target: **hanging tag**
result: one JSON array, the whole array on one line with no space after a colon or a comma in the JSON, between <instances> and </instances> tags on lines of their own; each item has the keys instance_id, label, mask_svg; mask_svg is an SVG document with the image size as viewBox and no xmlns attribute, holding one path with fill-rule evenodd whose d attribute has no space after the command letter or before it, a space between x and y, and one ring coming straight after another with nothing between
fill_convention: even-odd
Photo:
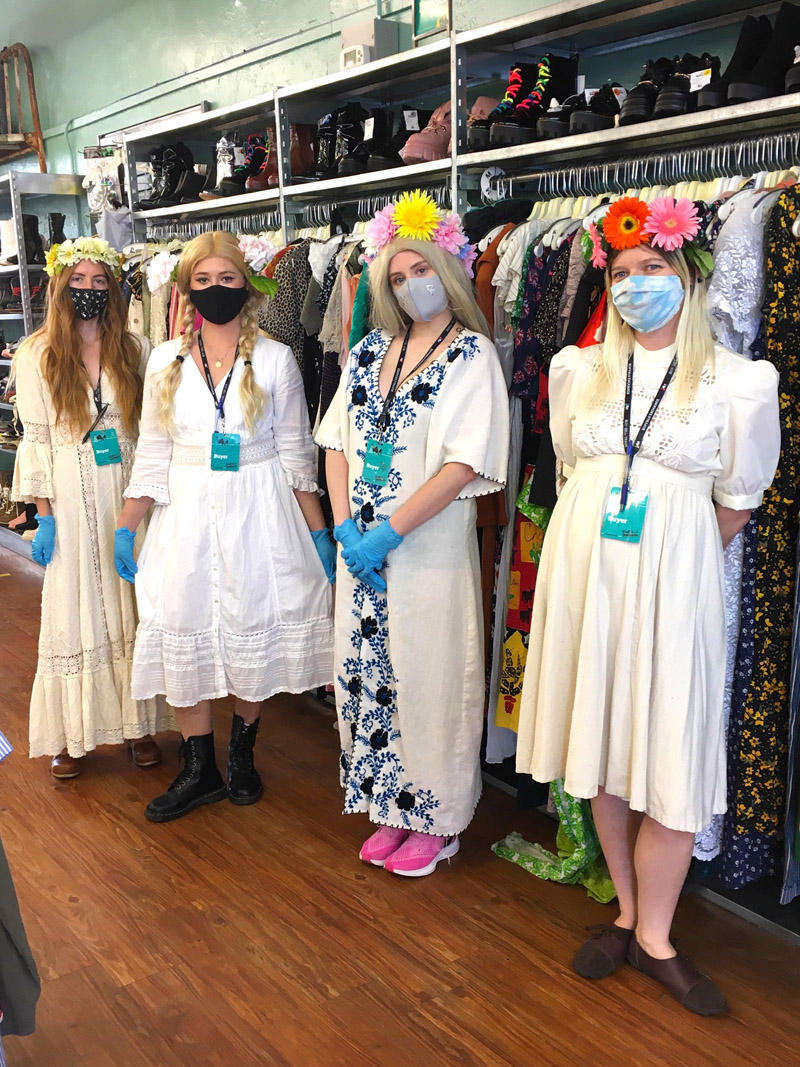
<instances>
[{"instance_id":1,"label":"hanging tag","mask_svg":"<svg viewBox=\"0 0 800 1067\"><path fill-rule=\"evenodd\" d=\"M621 491L620 487L613 487L610 492L609 499L601 530L601 537L618 540L637 545L641 538L648 500L648 493L637 490L629 490L627 506L624 511L620 511Z\"/></svg>"},{"instance_id":2,"label":"hanging tag","mask_svg":"<svg viewBox=\"0 0 800 1067\"><path fill-rule=\"evenodd\" d=\"M407 110L403 112L404 116L406 131L420 131L419 122L417 110Z\"/></svg>"},{"instance_id":3,"label":"hanging tag","mask_svg":"<svg viewBox=\"0 0 800 1067\"><path fill-rule=\"evenodd\" d=\"M121 455L115 428L110 428L103 430L91 431L90 438L97 466L111 465L121 463Z\"/></svg>"},{"instance_id":4,"label":"hanging tag","mask_svg":"<svg viewBox=\"0 0 800 1067\"><path fill-rule=\"evenodd\" d=\"M364 124L364 140L372 140L374 135L375 117L369 117Z\"/></svg>"},{"instance_id":5,"label":"hanging tag","mask_svg":"<svg viewBox=\"0 0 800 1067\"><path fill-rule=\"evenodd\" d=\"M593 97L598 93L599 89L593 88L586 88L584 91L586 102L590 102Z\"/></svg>"},{"instance_id":6,"label":"hanging tag","mask_svg":"<svg viewBox=\"0 0 800 1067\"><path fill-rule=\"evenodd\" d=\"M626 88L619 86L611 88L619 104L621 105L627 97L628 91Z\"/></svg>"},{"instance_id":7,"label":"hanging tag","mask_svg":"<svg viewBox=\"0 0 800 1067\"><path fill-rule=\"evenodd\" d=\"M234 167L242 166L246 161L244 148L240 146L236 146L233 153L234 157L233 161Z\"/></svg>"},{"instance_id":8,"label":"hanging tag","mask_svg":"<svg viewBox=\"0 0 800 1067\"><path fill-rule=\"evenodd\" d=\"M698 91L710 83L712 79L712 70L709 68L704 70L695 72L690 75L690 92L694 92Z\"/></svg>"},{"instance_id":9,"label":"hanging tag","mask_svg":"<svg viewBox=\"0 0 800 1067\"><path fill-rule=\"evenodd\" d=\"M211 460L211 469L218 471L238 471L240 454L240 434L213 432L212 437Z\"/></svg>"},{"instance_id":10,"label":"hanging tag","mask_svg":"<svg viewBox=\"0 0 800 1067\"><path fill-rule=\"evenodd\" d=\"M0 732L0 761L6 758L13 750L13 748L10 743L4 735Z\"/></svg>"},{"instance_id":11,"label":"hanging tag","mask_svg":"<svg viewBox=\"0 0 800 1067\"><path fill-rule=\"evenodd\" d=\"M393 446L388 442L381 441L370 437L367 441L362 479L370 485L382 486L387 484L393 453Z\"/></svg>"}]
</instances>

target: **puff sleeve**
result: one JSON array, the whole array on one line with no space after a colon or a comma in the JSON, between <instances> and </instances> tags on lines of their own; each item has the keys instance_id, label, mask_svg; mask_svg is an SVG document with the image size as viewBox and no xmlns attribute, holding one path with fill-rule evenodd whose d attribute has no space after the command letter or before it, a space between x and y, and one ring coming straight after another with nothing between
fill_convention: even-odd
<instances>
[{"instance_id":1,"label":"puff sleeve","mask_svg":"<svg viewBox=\"0 0 800 1067\"><path fill-rule=\"evenodd\" d=\"M48 391L41 370L41 349L30 344L20 348L15 361L16 402L18 413L24 427L24 436L18 447L13 477L12 496L15 501L34 503L36 498L54 499L52 472L52 449L47 399Z\"/></svg>"},{"instance_id":2,"label":"puff sleeve","mask_svg":"<svg viewBox=\"0 0 800 1067\"><path fill-rule=\"evenodd\" d=\"M159 424L160 390L159 378L167 363L159 346L153 352L147 364L144 386L143 404L139 430L139 435L130 483L124 493L125 499L151 497L157 505L170 505L169 476L173 443L171 437L163 432ZM171 340L163 346L172 358L177 350L177 342ZM143 361L146 356L143 348Z\"/></svg>"},{"instance_id":3,"label":"puff sleeve","mask_svg":"<svg viewBox=\"0 0 800 1067\"><path fill-rule=\"evenodd\" d=\"M588 366L591 361L590 350L593 354L597 349L582 349L576 346L567 346L557 353L551 361L549 375L549 411L551 436L556 457L566 468L574 468L576 461L572 436L572 423L579 376L583 367Z\"/></svg>"},{"instance_id":4,"label":"puff sleeve","mask_svg":"<svg viewBox=\"0 0 800 1067\"><path fill-rule=\"evenodd\" d=\"M781 440L778 392L779 375L775 367L766 360L751 362L741 358L723 383L725 408L723 425L720 434L719 459L722 469L715 479L713 499L722 506L737 510L753 509L761 504L763 494L774 478L780 454Z\"/></svg>"},{"instance_id":5,"label":"puff sleeve","mask_svg":"<svg viewBox=\"0 0 800 1067\"><path fill-rule=\"evenodd\" d=\"M279 344L276 386L272 397L273 409L273 430L276 449L289 486L300 491L316 492L318 488L316 464L316 454L311 434L307 405L302 377L291 349L287 345Z\"/></svg>"},{"instance_id":6,"label":"puff sleeve","mask_svg":"<svg viewBox=\"0 0 800 1067\"><path fill-rule=\"evenodd\" d=\"M372 344L379 336L377 331L370 334L351 350L347 361L342 371L336 393L317 429L315 437L317 445L325 450L342 451L349 457L349 404L353 371L362 350Z\"/></svg>"},{"instance_id":7,"label":"puff sleeve","mask_svg":"<svg viewBox=\"0 0 800 1067\"><path fill-rule=\"evenodd\" d=\"M476 475L456 498L465 499L495 492L504 488L507 476L509 441L509 398L499 358L492 342L481 334L467 334L450 350L449 357L454 363L448 370L431 418L426 449L425 479L433 478L445 464L454 462L471 466Z\"/></svg>"}]
</instances>

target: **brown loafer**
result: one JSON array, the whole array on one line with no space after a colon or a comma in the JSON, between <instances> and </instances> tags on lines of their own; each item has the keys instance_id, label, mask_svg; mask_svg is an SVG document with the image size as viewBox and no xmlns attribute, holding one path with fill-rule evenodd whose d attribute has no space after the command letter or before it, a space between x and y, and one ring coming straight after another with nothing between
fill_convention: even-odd
<instances>
[{"instance_id":1,"label":"brown loafer","mask_svg":"<svg viewBox=\"0 0 800 1067\"><path fill-rule=\"evenodd\" d=\"M611 924L597 924L586 929L595 932L578 950L572 961L573 969L581 976L590 979L600 979L612 974L626 959L633 931Z\"/></svg>"},{"instance_id":2,"label":"brown loafer","mask_svg":"<svg viewBox=\"0 0 800 1067\"><path fill-rule=\"evenodd\" d=\"M682 1006L699 1015L708 1016L720 1014L727 1008L727 1001L710 977L697 970L688 958L682 953L668 959L658 959L651 956L639 945L635 937L632 937L628 953L628 962L641 972L661 983L675 998Z\"/></svg>"},{"instance_id":3,"label":"brown loafer","mask_svg":"<svg viewBox=\"0 0 800 1067\"><path fill-rule=\"evenodd\" d=\"M71 779L79 776L83 768L83 757L71 757L65 749L58 755L53 758L51 764L51 772L53 777L57 779Z\"/></svg>"},{"instance_id":4,"label":"brown loafer","mask_svg":"<svg viewBox=\"0 0 800 1067\"><path fill-rule=\"evenodd\" d=\"M148 767L156 765L160 763L162 758L161 751L157 743L150 736L129 741L134 763L137 767Z\"/></svg>"}]
</instances>

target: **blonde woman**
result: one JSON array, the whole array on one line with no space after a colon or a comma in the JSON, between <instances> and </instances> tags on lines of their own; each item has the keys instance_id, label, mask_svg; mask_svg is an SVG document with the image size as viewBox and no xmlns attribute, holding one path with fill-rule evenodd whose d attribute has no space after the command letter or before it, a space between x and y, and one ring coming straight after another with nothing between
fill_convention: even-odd
<instances>
[{"instance_id":1,"label":"blonde woman","mask_svg":"<svg viewBox=\"0 0 800 1067\"><path fill-rule=\"evenodd\" d=\"M459 850L459 834L469 825L481 792L480 754L484 698L484 668L475 498L505 484L508 449L508 400L499 361L469 281L473 253L456 215L442 216L427 194L406 194L375 217L367 231L373 258L370 268L373 332L352 350L336 396L319 429L316 441L327 450L326 466L337 537L343 548L337 575L336 647L337 691L345 813L365 812L378 828L361 846L360 859L404 877L425 876Z\"/></svg>"},{"instance_id":2,"label":"blonde woman","mask_svg":"<svg viewBox=\"0 0 800 1067\"><path fill-rule=\"evenodd\" d=\"M609 302L605 343L585 350L566 348L553 359L550 374L551 429L556 455L571 472L560 496L543 545L522 696L517 767L542 782L563 778L570 794L589 799L618 898L621 914L580 948L572 964L582 977L605 978L626 960L662 984L684 1007L703 1016L721 1013L727 1003L713 981L675 951L670 939L673 917L692 854L694 835L727 809L723 709L725 630L723 550L748 520L774 476L780 445L776 370L766 361L753 363L714 343L706 317L703 277L712 262L700 243L698 214L690 201L622 199L610 208L599 230L590 230L587 251L597 265L605 265Z\"/></svg>"},{"instance_id":3,"label":"blonde woman","mask_svg":"<svg viewBox=\"0 0 800 1067\"><path fill-rule=\"evenodd\" d=\"M182 251L176 282L186 305L182 336L153 349L145 384L141 437L117 532L117 560L120 576L135 582L141 620L134 653L133 694L143 700L162 693L175 710L183 738L183 768L166 793L150 802L144 814L152 821L167 821L228 796L234 804L252 804L264 791L252 758L263 701L279 692L301 692L330 682L332 674L331 593L336 550L325 526L317 493L315 459L301 377L290 349L258 333L257 312L261 297L237 239L228 233L210 232L191 240ZM227 789L215 760L211 701L230 694L236 698L229 748ZM131 552L137 527L151 505L154 511L137 569ZM200 331L192 330L196 312L204 318Z\"/></svg>"},{"instance_id":4,"label":"blonde woman","mask_svg":"<svg viewBox=\"0 0 800 1067\"><path fill-rule=\"evenodd\" d=\"M127 312L118 281L120 256L106 242L89 237L54 245L48 253L48 305L45 325L20 347L14 362L18 409L26 431L16 457L13 498L37 505L39 526L33 545L33 558L45 567L38 663L30 701L30 756L53 755L51 770L55 778L74 778L81 772L84 756L99 745L131 743L135 764L146 767L160 762L160 750L149 734L168 725L152 700L135 700L130 697L131 664L136 626L134 595L114 571L114 527L133 462L149 343L125 330Z\"/></svg>"}]
</instances>

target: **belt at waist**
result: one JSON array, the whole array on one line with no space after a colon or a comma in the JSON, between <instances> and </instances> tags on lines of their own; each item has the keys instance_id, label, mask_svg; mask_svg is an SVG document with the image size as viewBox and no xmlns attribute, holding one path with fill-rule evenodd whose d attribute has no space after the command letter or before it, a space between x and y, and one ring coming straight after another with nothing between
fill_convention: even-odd
<instances>
[{"instance_id":1,"label":"belt at waist","mask_svg":"<svg viewBox=\"0 0 800 1067\"><path fill-rule=\"evenodd\" d=\"M641 488L650 482L661 482L680 486L706 496L711 494L715 480L714 476L706 473L692 473L675 470L653 460L639 456L634 459L632 470L631 488ZM602 455L593 457L579 457L574 468L575 474L605 472L609 475L616 475L619 485L623 483L626 466L626 455Z\"/></svg>"},{"instance_id":2,"label":"belt at waist","mask_svg":"<svg viewBox=\"0 0 800 1067\"><path fill-rule=\"evenodd\" d=\"M211 448L210 444L197 446L185 445L174 443L171 460L173 464L183 466L203 466L210 467ZM240 444L239 467L277 461L277 453L273 446L256 442Z\"/></svg>"}]
</instances>

